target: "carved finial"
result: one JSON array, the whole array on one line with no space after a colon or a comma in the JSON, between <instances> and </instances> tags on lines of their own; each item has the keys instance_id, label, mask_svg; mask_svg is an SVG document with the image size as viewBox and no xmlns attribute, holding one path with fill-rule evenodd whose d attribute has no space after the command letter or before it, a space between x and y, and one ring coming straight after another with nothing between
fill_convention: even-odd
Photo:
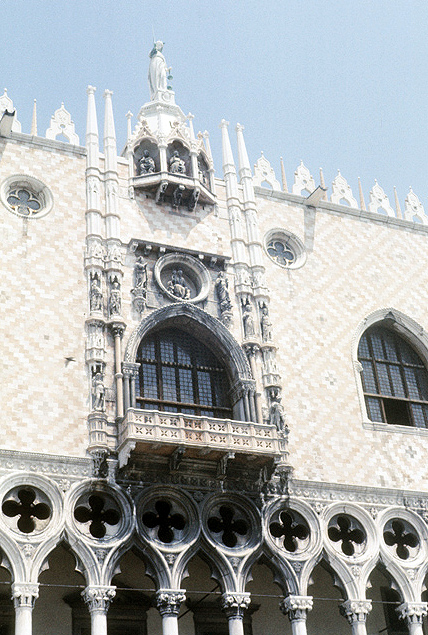
<instances>
[{"instance_id":1,"label":"carved finial","mask_svg":"<svg viewBox=\"0 0 428 635\"><path fill-rule=\"evenodd\" d=\"M319 168L320 176L320 184L322 188L326 190L328 188L326 188L324 176L322 167ZM322 200L327 200L327 195L325 191L322 196Z\"/></svg>"},{"instance_id":2,"label":"carved finial","mask_svg":"<svg viewBox=\"0 0 428 635\"><path fill-rule=\"evenodd\" d=\"M394 186L394 198L395 202L396 212L398 218L402 218L403 217L400 205L396 188L396 186ZM410 190L411 192L411 187Z\"/></svg>"},{"instance_id":3,"label":"carved finial","mask_svg":"<svg viewBox=\"0 0 428 635\"><path fill-rule=\"evenodd\" d=\"M33 136L37 136L37 105L36 99L34 99L33 112L32 116L31 135Z\"/></svg>"},{"instance_id":4,"label":"carved finial","mask_svg":"<svg viewBox=\"0 0 428 635\"><path fill-rule=\"evenodd\" d=\"M86 91L88 95L90 94L94 94L96 90L96 87L92 86L93 85L88 85L87 87L87 91Z\"/></svg>"},{"instance_id":5,"label":"carved finial","mask_svg":"<svg viewBox=\"0 0 428 635\"><path fill-rule=\"evenodd\" d=\"M193 123L194 115L189 112L189 113L187 116L187 118L189 122L190 137L193 141L195 138Z\"/></svg>"},{"instance_id":6,"label":"carved finial","mask_svg":"<svg viewBox=\"0 0 428 635\"><path fill-rule=\"evenodd\" d=\"M283 192L288 192L288 187L286 179L285 169L283 159L283 157L280 157L281 176L282 182L282 188Z\"/></svg>"},{"instance_id":7,"label":"carved finial","mask_svg":"<svg viewBox=\"0 0 428 635\"><path fill-rule=\"evenodd\" d=\"M229 126L229 122L224 119L222 119L220 125L221 128L227 128Z\"/></svg>"},{"instance_id":8,"label":"carved finial","mask_svg":"<svg viewBox=\"0 0 428 635\"><path fill-rule=\"evenodd\" d=\"M359 190L360 208L362 210L366 211L366 207L364 199L363 192L362 188L361 181L360 177L358 177Z\"/></svg>"},{"instance_id":9,"label":"carved finial","mask_svg":"<svg viewBox=\"0 0 428 635\"><path fill-rule=\"evenodd\" d=\"M126 115L127 121L127 138L128 142L130 140L132 135L132 131L131 120L133 116L133 113L130 111L128 111Z\"/></svg>"}]
</instances>

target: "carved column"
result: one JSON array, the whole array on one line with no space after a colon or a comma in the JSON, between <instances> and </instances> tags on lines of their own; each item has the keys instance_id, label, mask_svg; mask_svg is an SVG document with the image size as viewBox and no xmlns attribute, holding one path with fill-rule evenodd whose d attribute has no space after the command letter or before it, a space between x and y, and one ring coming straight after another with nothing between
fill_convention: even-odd
<instances>
[{"instance_id":1,"label":"carved column","mask_svg":"<svg viewBox=\"0 0 428 635\"><path fill-rule=\"evenodd\" d=\"M15 635L32 635L32 609L33 611L35 601L38 597L39 583L14 583L12 586L12 598L14 603L15 613Z\"/></svg>"},{"instance_id":2,"label":"carved column","mask_svg":"<svg viewBox=\"0 0 428 635\"><path fill-rule=\"evenodd\" d=\"M107 635L107 614L110 603L116 595L115 587L111 586L87 586L82 593L82 596L89 610L91 618L91 635Z\"/></svg>"},{"instance_id":3,"label":"carved column","mask_svg":"<svg viewBox=\"0 0 428 635\"><path fill-rule=\"evenodd\" d=\"M283 613L289 617L291 624L293 635L306 635L306 623L308 611L310 611L313 607L313 598L310 596L304 596L290 595L280 602L280 608Z\"/></svg>"},{"instance_id":4,"label":"carved column","mask_svg":"<svg viewBox=\"0 0 428 635\"><path fill-rule=\"evenodd\" d=\"M121 339L126 326L121 323L114 323L113 321L110 325L114 340L115 375L116 385L116 411L117 417L124 417L123 384L123 377L121 365L121 359L122 355L121 346Z\"/></svg>"},{"instance_id":5,"label":"carved column","mask_svg":"<svg viewBox=\"0 0 428 635\"><path fill-rule=\"evenodd\" d=\"M255 407L255 418L254 420L258 423L263 423L262 409L261 404L261 394L258 387L257 382L258 375L257 371L256 362L256 356L259 350L260 350L258 345L245 345L245 351L249 360L251 368L253 378L256 383L256 387L254 395Z\"/></svg>"},{"instance_id":6,"label":"carved column","mask_svg":"<svg viewBox=\"0 0 428 635\"><path fill-rule=\"evenodd\" d=\"M124 379L124 402L125 412L129 407L134 408L136 407L136 395L135 384L139 376L139 372L140 364L136 363L128 362L122 362L122 371Z\"/></svg>"},{"instance_id":7,"label":"carved column","mask_svg":"<svg viewBox=\"0 0 428 635\"><path fill-rule=\"evenodd\" d=\"M244 635L243 618L245 609L247 609L250 603L250 593L235 593L227 594L227 593L222 596L222 608L228 619L229 635Z\"/></svg>"},{"instance_id":8,"label":"carved column","mask_svg":"<svg viewBox=\"0 0 428 635\"><path fill-rule=\"evenodd\" d=\"M352 628L352 635L366 635L366 621L368 613L372 610L372 604L371 600L347 600L340 605L340 612L348 621Z\"/></svg>"},{"instance_id":9,"label":"carved column","mask_svg":"<svg viewBox=\"0 0 428 635\"><path fill-rule=\"evenodd\" d=\"M416 603L412 602L404 602L396 610L400 618L407 621L409 629L409 635L423 635L423 619L427 614L427 610L428 604L425 602Z\"/></svg>"},{"instance_id":10,"label":"carved column","mask_svg":"<svg viewBox=\"0 0 428 635\"><path fill-rule=\"evenodd\" d=\"M160 590L156 592L156 605L162 617L162 635L178 635L178 620L177 620L181 604L185 599L185 592L181 590L160 589Z\"/></svg>"}]
</instances>

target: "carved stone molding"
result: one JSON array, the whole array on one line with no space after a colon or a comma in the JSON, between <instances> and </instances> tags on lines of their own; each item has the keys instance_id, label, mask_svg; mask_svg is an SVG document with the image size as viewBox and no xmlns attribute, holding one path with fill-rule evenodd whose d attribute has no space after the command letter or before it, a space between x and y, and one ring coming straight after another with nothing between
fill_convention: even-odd
<instances>
[{"instance_id":1,"label":"carved stone molding","mask_svg":"<svg viewBox=\"0 0 428 635\"><path fill-rule=\"evenodd\" d=\"M95 612L101 612L105 613L107 612L111 602L116 594L116 587L112 586L87 586L81 594L87 606L90 613Z\"/></svg>"},{"instance_id":2,"label":"carved stone molding","mask_svg":"<svg viewBox=\"0 0 428 635\"><path fill-rule=\"evenodd\" d=\"M243 617L244 612L249 606L251 601L249 593L225 593L222 597L221 603L222 609L228 618L233 617Z\"/></svg>"},{"instance_id":3,"label":"carved stone molding","mask_svg":"<svg viewBox=\"0 0 428 635\"><path fill-rule=\"evenodd\" d=\"M313 598L310 596L305 596L289 595L280 602L280 610L289 617L290 621L301 620L306 620L308 610L309 612L313 607Z\"/></svg>"},{"instance_id":4,"label":"carved stone molding","mask_svg":"<svg viewBox=\"0 0 428 635\"><path fill-rule=\"evenodd\" d=\"M350 625L356 622L365 622L368 614L372 608L372 604L371 600L347 600L340 605L340 613L346 618Z\"/></svg>"},{"instance_id":5,"label":"carved stone molding","mask_svg":"<svg viewBox=\"0 0 428 635\"><path fill-rule=\"evenodd\" d=\"M39 583L13 583L12 586L12 597L14 604L15 609L22 607L33 608L35 601L39 595Z\"/></svg>"},{"instance_id":6,"label":"carved stone molding","mask_svg":"<svg viewBox=\"0 0 428 635\"><path fill-rule=\"evenodd\" d=\"M401 619L406 620L410 624L416 624L414 623L422 624L424 616L426 616L428 611L428 602L422 602L418 603L414 602L405 602L400 605L396 610L396 611Z\"/></svg>"},{"instance_id":7,"label":"carved stone molding","mask_svg":"<svg viewBox=\"0 0 428 635\"><path fill-rule=\"evenodd\" d=\"M165 589L161 589L156 592L156 605L161 615L178 615L180 610L181 603L184 602L186 597L184 591Z\"/></svg>"}]
</instances>

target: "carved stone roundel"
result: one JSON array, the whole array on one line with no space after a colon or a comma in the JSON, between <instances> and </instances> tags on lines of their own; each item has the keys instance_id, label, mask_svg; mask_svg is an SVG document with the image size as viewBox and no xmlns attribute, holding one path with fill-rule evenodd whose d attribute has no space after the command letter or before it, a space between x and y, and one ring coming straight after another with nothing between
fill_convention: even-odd
<instances>
[{"instance_id":1,"label":"carved stone roundel","mask_svg":"<svg viewBox=\"0 0 428 635\"><path fill-rule=\"evenodd\" d=\"M3 499L1 508L4 520L10 528L22 534L33 535L42 532L48 524L52 516L52 503L42 491L32 486L19 486L8 492Z\"/></svg>"},{"instance_id":2,"label":"carved stone roundel","mask_svg":"<svg viewBox=\"0 0 428 635\"><path fill-rule=\"evenodd\" d=\"M107 539L115 537L121 529L122 513L121 509L115 500L104 492L94 492L86 493L79 497L74 509L74 518L79 531L90 538L97 539Z\"/></svg>"},{"instance_id":3,"label":"carved stone roundel","mask_svg":"<svg viewBox=\"0 0 428 635\"><path fill-rule=\"evenodd\" d=\"M394 518L386 523L383 533L383 538L385 543L393 554L394 556L403 561L414 558L418 554L420 545L420 540L417 532L411 524L402 519Z\"/></svg>"},{"instance_id":4,"label":"carved stone roundel","mask_svg":"<svg viewBox=\"0 0 428 635\"><path fill-rule=\"evenodd\" d=\"M43 217L51 211L53 204L53 198L51 193L47 186L37 179L27 175L14 175L4 180L0 187L0 199L5 207L11 212L19 216L30 219L34 219Z\"/></svg>"},{"instance_id":5,"label":"carved stone roundel","mask_svg":"<svg viewBox=\"0 0 428 635\"><path fill-rule=\"evenodd\" d=\"M272 517L269 526L269 530L276 543L283 549L291 553L297 553L301 552L308 546L310 538L310 532L309 527L305 519L295 511L290 509L279 509Z\"/></svg>"},{"instance_id":6,"label":"carved stone roundel","mask_svg":"<svg viewBox=\"0 0 428 635\"><path fill-rule=\"evenodd\" d=\"M145 500L142 507L138 513L142 529L149 539L159 542L166 547L173 546L184 541L188 538L189 532L193 531L191 519L192 513L179 500L176 496L172 496L165 492L159 492L157 496L152 496Z\"/></svg>"},{"instance_id":7,"label":"carved stone roundel","mask_svg":"<svg viewBox=\"0 0 428 635\"><path fill-rule=\"evenodd\" d=\"M154 268L154 277L161 291L171 300L175 302L179 301L197 303L206 299L208 295L210 287L210 277L207 269L201 262L189 255L185 254L172 253L161 257L157 261Z\"/></svg>"}]
</instances>

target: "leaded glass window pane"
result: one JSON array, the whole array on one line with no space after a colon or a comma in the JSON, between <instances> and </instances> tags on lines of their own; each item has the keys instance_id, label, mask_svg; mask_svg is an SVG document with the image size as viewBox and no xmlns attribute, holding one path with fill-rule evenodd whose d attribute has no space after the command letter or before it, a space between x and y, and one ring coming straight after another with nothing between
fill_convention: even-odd
<instances>
[{"instance_id":1,"label":"leaded glass window pane","mask_svg":"<svg viewBox=\"0 0 428 635\"><path fill-rule=\"evenodd\" d=\"M372 421L380 421L397 425L413 425L417 427L428 427L428 373L422 360L408 342L394 331L377 326L368 330L361 339L358 350L359 360L363 366L362 381L366 399L368 415ZM378 398L369 396L378 393Z\"/></svg>"}]
</instances>

